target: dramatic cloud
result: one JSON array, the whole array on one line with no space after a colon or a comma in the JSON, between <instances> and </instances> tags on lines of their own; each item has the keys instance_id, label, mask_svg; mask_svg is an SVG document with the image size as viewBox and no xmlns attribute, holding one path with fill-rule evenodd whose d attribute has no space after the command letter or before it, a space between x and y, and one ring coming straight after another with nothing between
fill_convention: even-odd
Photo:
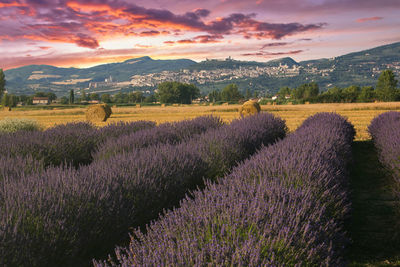
<instances>
[{"instance_id":1,"label":"dramatic cloud","mask_svg":"<svg viewBox=\"0 0 400 267\"><path fill-rule=\"evenodd\" d=\"M99 44L97 40L96 39L89 36L87 36L84 34L78 34L73 40L78 46L90 48L98 48L99 46Z\"/></svg>"},{"instance_id":2,"label":"dramatic cloud","mask_svg":"<svg viewBox=\"0 0 400 267\"><path fill-rule=\"evenodd\" d=\"M361 12L382 10L385 11L395 9L399 9L399 0L382 0L378 1L374 0L304 0L301 1L297 0L255 0L251 1L235 0L223 1L207 0L203 0L205 6L209 5L214 2L219 2L213 9L218 11L225 10L231 11L232 9L237 10L241 10L244 12L258 10L267 10L272 13L297 14L305 15L336 14L346 12ZM169 0L160 0L164 2Z\"/></svg>"},{"instance_id":3,"label":"dramatic cloud","mask_svg":"<svg viewBox=\"0 0 400 267\"><path fill-rule=\"evenodd\" d=\"M294 51L280 52L267 52L263 51L252 53L248 53L240 54L243 56L256 56L269 57L278 56L289 55L293 55L298 54L303 52L303 50L292 50Z\"/></svg>"},{"instance_id":4,"label":"dramatic cloud","mask_svg":"<svg viewBox=\"0 0 400 267\"><path fill-rule=\"evenodd\" d=\"M193 38L199 43L216 43L220 42L220 39L223 39L223 36L221 35L200 35Z\"/></svg>"},{"instance_id":5,"label":"dramatic cloud","mask_svg":"<svg viewBox=\"0 0 400 267\"><path fill-rule=\"evenodd\" d=\"M186 57L196 60L203 60L207 58L224 58L229 55L237 59L250 60L268 59L292 54L297 60L304 60L335 56L392 42L400 41L398 31L400 24L400 9L399 0L303 0L201 0L5 0L0 0L0 68L7 68L28 63L83 66L138 56L150 55L159 58L173 58Z\"/></svg>"},{"instance_id":6,"label":"dramatic cloud","mask_svg":"<svg viewBox=\"0 0 400 267\"><path fill-rule=\"evenodd\" d=\"M265 44L260 48L263 49L269 47L278 47L285 46L291 43L287 42L278 42L276 43L269 43Z\"/></svg>"},{"instance_id":7,"label":"dramatic cloud","mask_svg":"<svg viewBox=\"0 0 400 267\"><path fill-rule=\"evenodd\" d=\"M217 35L200 35L195 37L191 39L184 39L176 41L165 41L164 44L169 44L169 45L177 43L178 44L192 44L197 43L201 44L212 43L217 43L222 42L219 40L225 38L221 35L215 34Z\"/></svg>"},{"instance_id":8,"label":"dramatic cloud","mask_svg":"<svg viewBox=\"0 0 400 267\"><path fill-rule=\"evenodd\" d=\"M175 43L184 44L189 44L196 43L196 41L189 39L182 39L184 40L179 40Z\"/></svg>"},{"instance_id":9,"label":"dramatic cloud","mask_svg":"<svg viewBox=\"0 0 400 267\"><path fill-rule=\"evenodd\" d=\"M144 31L139 34L139 35L143 37L146 36L153 36L160 35L160 32L158 31L153 30L151 31Z\"/></svg>"},{"instance_id":10,"label":"dramatic cloud","mask_svg":"<svg viewBox=\"0 0 400 267\"><path fill-rule=\"evenodd\" d=\"M360 18L355 21L361 23L365 22L372 21L382 20L383 18L384 17L380 17L376 16L374 17Z\"/></svg>"},{"instance_id":11,"label":"dramatic cloud","mask_svg":"<svg viewBox=\"0 0 400 267\"><path fill-rule=\"evenodd\" d=\"M211 43L219 41L228 35L237 35L245 38L268 39L278 39L300 33L319 29L327 25L323 23L310 24L290 23L271 23L255 19L256 13L245 14L237 13L212 19L208 9L198 8L192 11L181 14L177 14L165 9L146 8L135 4L121 1L101 1L97 0L87 1L70 1L62 0L54 2L50 1L25 0L23 3L18 1L0 4L0 10L6 9L9 18L16 21L12 29L0 29L0 35L2 39L26 39L59 42L75 43L77 46L95 49L100 46L100 41L117 36L134 36L143 37L156 36L173 32L183 34L182 32L192 32L205 33L193 39L186 39L175 42ZM26 16L21 16L22 12Z\"/></svg>"},{"instance_id":12,"label":"dramatic cloud","mask_svg":"<svg viewBox=\"0 0 400 267\"><path fill-rule=\"evenodd\" d=\"M168 44L171 45L175 43L175 41L164 41L164 44Z\"/></svg>"}]
</instances>

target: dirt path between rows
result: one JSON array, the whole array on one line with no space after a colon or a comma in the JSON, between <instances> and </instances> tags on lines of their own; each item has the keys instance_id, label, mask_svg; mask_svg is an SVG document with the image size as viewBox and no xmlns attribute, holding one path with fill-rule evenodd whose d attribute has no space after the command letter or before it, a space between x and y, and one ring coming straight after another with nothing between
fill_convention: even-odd
<instances>
[{"instance_id":1,"label":"dirt path between rows","mask_svg":"<svg viewBox=\"0 0 400 267\"><path fill-rule=\"evenodd\" d=\"M400 203L394 196L393 189L393 180L378 161L378 158L372 141L356 141L353 146L353 155L354 161L351 167L350 180L350 184L352 192L351 198L352 204L351 218L348 223L347 230L352 241L348 251L349 266L400 266Z\"/></svg>"}]
</instances>

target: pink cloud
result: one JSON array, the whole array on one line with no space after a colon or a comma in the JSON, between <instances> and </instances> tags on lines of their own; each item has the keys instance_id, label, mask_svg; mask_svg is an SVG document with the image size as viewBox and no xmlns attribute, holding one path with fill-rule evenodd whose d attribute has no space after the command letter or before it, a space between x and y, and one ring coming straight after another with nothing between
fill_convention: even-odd
<instances>
[{"instance_id":1,"label":"pink cloud","mask_svg":"<svg viewBox=\"0 0 400 267\"><path fill-rule=\"evenodd\" d=\"M372 21L382 20L384 18L382 17L374 16L376 17L371 17L361 18L357 19L356 22L361 23L365 22Z\"/></svg>"},{"instance_id":2,"label":"pink cloud","mask_svg":"<svg viewBox=\"0 0 400 267\"><path fill-rule=\"evenodd\" d=\"M183 44L189 44L196 43L196 41L195 40L187 39L182 39L184 40L180 40L176 41L176 43Z\"/></svg>"},{"instance_id":3,"label":"pink cloud","mask_svg":"<svg viewBox=\"0 0 400 267\"><path fill-rule=\"evenodd\" d=\"M256 13L245 14L241 13L234 13L217 18L210 18L210 9L199 8L181 14L177 14L167 9L157 9L140 6L130 2L106 0L102 1L98 0L86 1L81 0L52 2L41 0L25 0L23 5L15 2L0 5L0 10L12 7L12 11L7 10L7 15L15 21L12 29L0 28L0 37L12 39L26 39L56 42L74 43L78 46L95 49L99 47L99 41L109 39L116 35L123 36L135 36L148 37L163 34L194 32L203 33L197 39L193 39L191 43L205 43L218 42L228 35L237 35L245 38L268 39L278 39L297 34L323 28L327 24L321 23L303 24L295 22L287 23L274 23L255 19ZM28 14L26 8L30 8Z\"/></svg>"},{"instance_id":4,"label":"pink cloud","mask_svg":"<svg viewBox=\"0 0 400 267\"><path fill-rule=\"evenodd\" d=\"M304 52L304 50L292 50L294 51L280 52L269 52L259 51L261 52L248 53L240 54L243 56L254 56L271 57L278 56L289 55L293 55L298 54Z\"/></svg>"},{"instance_id":5,"label":"pink cloud","mask_svg":"<svg viewBox=\"0 0 400 267\"><path fill-rule=\"evenodd\" d=\"M160 35L160 32L155 30L150 30L152 31L144 31L139 34L139 36L145 37L148 36L155 36Z\"/></svg>"}]
</instances>

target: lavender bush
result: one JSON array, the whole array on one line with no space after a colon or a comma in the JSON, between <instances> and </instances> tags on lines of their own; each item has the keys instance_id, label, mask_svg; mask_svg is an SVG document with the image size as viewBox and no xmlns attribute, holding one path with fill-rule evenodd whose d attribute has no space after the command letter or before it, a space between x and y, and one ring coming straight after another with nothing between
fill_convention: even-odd
<instances>
[{"instance_id":1,"label":"lavender bush","mask_svg":"<svg viewBox=\"0 0 400 267\"><path fill-rule=\"evenodd\" d=\"M181 142L190 138L194 135L202 133L211 128L218 128L224 124L219 117L207 116L202 116L191 120L186 120L170 123L165 123L153 128L130 134L117 138L111 138L105 141L105 143L101 145L93 157L98 160L102 159L106 159L116 154L123 152L129 152L135 149L151 146L163 143L168 143L172 144Z\"/></svg>"},{"instance_id":2,"label":"lavender bush","mask_svg":"<svg viewBox=\"0 0 400 267\"><path fill-rule=\"evenodd\" d=\"M134 133L140 130L150 129L155 127L157 123L150 121L137 121L129 122L120 121L112 123L111 123L106 126L100 128L99 130L101 137L102 141L106 141L107 139L116 138Z\"/></svg>"},{"instance_id":3,"label":"lavender bush","mask_svg":"<svg viewBox=\"0 0 400 267\"><path fill-rule=\"evenodd\" d=\"M229 125L218 130L211 130L204 135L200 136L199 141L194 141L198 146L198 150L203 160L207 163L208 169L207 178L222 176L226 173L239 162L245 159L254 153L264 145L271 144L279 138L283 138L287 130L285 123L279 118L277 118L267 113L251 115L249 118L233 120Z\"/></svg>"},{"instance_id":4,"label":"lavender bush","mask_svg":"<svg viewBox=\"0 0 400 267\"><path fill-rule=\"evenodd\" d=\"M3 184L0 188L3 199L0 204L2 215L0 225L0 265L35 266L76 266L88 264L93 257L103 256L113 248L116 243L128 242L126 234L131 227L143 226L156 217L162 210L171 208L178 204L188 191L202 186L204 178L215 179L210 171L210 160L204 156L211 154L222 155L220 162L225 158L234 164L245 158L245 152L240 151L255 152L257 146L270 144L279 138L284 137L286 128L284 122L270 114L262 114L235 121L230 125L210 130L199 137L176 145L164 144L117 154L105 160L99 160L78 169L57 167L31 174L23 174L17 179L6 175ZM226 171L233 167L225 162L223 165ZM214 146L220 140L224 146ZM231 154L233 160L227 155L231 151L235 152ZM224 141L218 138L225 138L230 141ZM231 149L226 146L236 147Z\"/></svg>"},{"instance_id":5,"label":"lavender bush","mask_svg":"<svg viewBox=\"0 0 400 267\"><path fill-rule=\"evenodd\" d=\"M205 191L196 191L193 198L187 198L181 202L181 207L167 213L159 220L149 225L145 235L139 229L135 230L128 248L116 248L117 261L94 261L94 266L344 266L343 249L347 241L343 228L343 224L349 209L346 166L351 156L351 144L355 133L352 125L337 114L323 113L307 119L297 131L278 143L262 150L250 159L237 167L217 183L208 182Z\"/></svg>"},{"instance_id":6,"label":"lavender bush","mask_svg":"<svg viewBox=\"0 0 400 267\"><path fill-rule=\"evenodd\" d=\"M154 123L139 121L131 123L121 123L107 126L99 130L91 124L82 122L74 123L68 123L64 125L59 125L44 131L37 131L31 132L21 131L14 133L2 134L0 140L0 149L4 156L15 157L31 157L38 160L43 161L45 166L55 165L56 166L64 164L71 164L77 167L81 164L89 164L92 160L92 153L98 145L110 136L117 136L121 134L134 132L147 128L154 127Z\"/></svg>"},{"instance_id":7,"label":"lavender bush","mask_svg":"<svg viewBox=\"0 0 400 267\"><path fill-rule=\"evenodd\" d=\"M13 177L17 178L22 176L22 174L38 173L44 170L44 166L43 161L34 159L28 156L26 158L18 156L16 157L0 156L0 186L4 177Z\"/></svg>"},{"instance_id":8,"label":"lavender bush","mask_svg":"<svg viewBox=\"0 0 400 267\"><path fill-rule=\"evenodd\" d=\"M378 152L379 158L382 164L392 173L395 180L398 185L397 191L400 189L400 112L390 111L391 112L386 112L374 118L368 128Z\"/></svg>"},{"instance_id":9,"label":"lavender bush","mask_svg":"<svg viewBox=\"0 0 400 267\"><path fill-rule=\"evenodd\" d=\"M85 123L68 123L68 124L56 126L45 131L27 132L17 132L13 134L3 135L0 141L0 150L6 155L13 157L18 156L25 157L30 156L38 160L43 160L46 166L51 165L59 165L65 163L77 165L81 163L86 163L90 162L90 152L96 144L97 130L91 124Z\"/></svg>"}]
</instances>

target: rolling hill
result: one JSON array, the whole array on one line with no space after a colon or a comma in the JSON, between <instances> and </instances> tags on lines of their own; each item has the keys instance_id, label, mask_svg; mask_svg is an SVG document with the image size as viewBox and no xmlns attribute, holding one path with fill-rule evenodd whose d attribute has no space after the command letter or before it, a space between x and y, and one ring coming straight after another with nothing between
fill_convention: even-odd
<instances>
[{"instance_id":1,"label":"rolling hill","mask_svg":"<svg viewBox=\"0 0 400 267\"><path fill-rule=\"evenodd\" d=\"M322 90L335 86L343 87L351 85L375 85L380 72L385 69L393 69L398 78L400 74L400 42L382 46L371 49L339 56L334 58L313 60L298 62L289 57L273 60L267 62L228 60L208 60L198 63L188 59L166 60L155 60L148 57L133 58L120 63L104 64L89 68L82 69L74 68L62 68L46 65L31 65L5 71L8 92L16 94L31 94L37 91L51 91L60 96L66 94L70 89L79 90L90 87L94 91L102 92L98 88L114 88L109 92L126 91L132 91L141 87L130 83L133 76L140 81L142 76L147 76L147 80L152 79L152 74L156 76L164 72L172 73L169 79L188 81L186 77L194 76L189 81L198 85L203 92L221 88L229 83L237 83L243 91L248 88L252 91L268 91L273 93L283 86L295 87L307 82L313 81L317 82ZM159 78L154 78L151 83L143 82L142 87L149 89L155 88L158 81L163 81ZM208 80L195 79L198 72L207 74L211 73ZM285 75L285 71L296 69L296 75ZM220 80L217 70L228 70ZM274 70L270 72L266 71L254 74L259 69ZM233 74L234 70L242 71L241 75Z\"/></svg>"}]
</instances>

